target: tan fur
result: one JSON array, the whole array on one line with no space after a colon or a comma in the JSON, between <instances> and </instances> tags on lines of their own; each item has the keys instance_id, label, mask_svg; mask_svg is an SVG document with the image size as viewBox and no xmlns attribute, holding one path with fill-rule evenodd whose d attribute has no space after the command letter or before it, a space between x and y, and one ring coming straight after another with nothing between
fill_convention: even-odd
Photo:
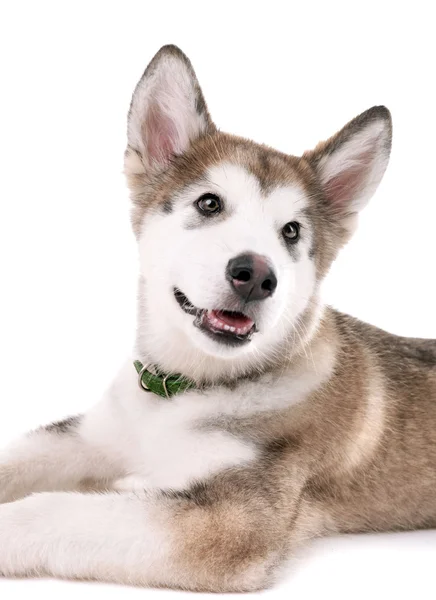
<instances>
[{"instance_id":1,"label":"tan fur","mask_svg":"<svg viewBox=\"0 0 436 600\"><path fill-rule=\"evenodd\" d=\"M408 340L396 337L329 309L313 346L326 341L336 350L334 374L305 403L274 414L267 414L247 422L234 420L226 425L234 434L259 441L265 450L257 464L220 474L179 494L170 494L173 529L177 542L175 558L180 587L206 591L246 591L262 588L270 584L279 565L308 538L331 532L382 531L436 526L436 342L421 340Z\"/></svg>"}]
</instances>

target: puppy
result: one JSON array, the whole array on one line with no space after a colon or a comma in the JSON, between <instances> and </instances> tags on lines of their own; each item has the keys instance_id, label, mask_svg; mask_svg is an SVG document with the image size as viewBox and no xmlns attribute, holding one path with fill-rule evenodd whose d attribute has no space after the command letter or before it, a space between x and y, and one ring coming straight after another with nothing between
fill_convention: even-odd
<instances>
[{"instance_id":1,"label":"puppy","mask_svg":"<svg viewBox=\"0 0 436 600\"><path fill-rule=\"evenodd\" d=\"M129 113L125 171L133 202L132 221L140 256L137 341L133 352L100 402L87 413L33 431L0 453L0 573L4 576L46 575L218 592L258 590L272 584L295 549L306 539L332 532L382 531L436 526L436 341L399 338L322 305L319 288L336 256L355 230L358 215L378 187L387 166L391 143L391 117L386 107L373 107L350 122L340 132L301 157L288 156L265 146L220 132L213 123L190 62L176 46L164 46L152 60L135 89Z\"/></svg>"}]
</instances>

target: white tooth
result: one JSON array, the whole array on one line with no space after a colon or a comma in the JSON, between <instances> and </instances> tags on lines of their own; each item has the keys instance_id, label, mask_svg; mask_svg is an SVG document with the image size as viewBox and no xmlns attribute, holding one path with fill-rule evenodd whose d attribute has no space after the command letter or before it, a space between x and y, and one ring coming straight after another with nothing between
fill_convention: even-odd
<instances>
[{"instance_id":1,"label":"white tooth","mask_svg":"<svg viewBox=\"0 0 436 600\"><path fill-rule=\"evenodd\" d=\"M231 330L229 329L231 328L227 325L224 325L224 329L227 331Z\"/></svg>"},{"instance_id":2,"label":"white tooth","mask_svg":"<svg viewBox=\"0 0 436 600\"><path fill-rule=\"evenodd\" d=\"M231 332L235 332L236 331L235 327L232 327L231 325L230 330Z\"/></svg>"}]
</instances>

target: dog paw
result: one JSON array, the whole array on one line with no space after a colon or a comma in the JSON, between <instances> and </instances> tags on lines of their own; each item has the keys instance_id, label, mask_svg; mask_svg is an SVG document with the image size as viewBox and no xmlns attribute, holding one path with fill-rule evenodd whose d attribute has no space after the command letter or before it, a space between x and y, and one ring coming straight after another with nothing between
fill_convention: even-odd
<instances>
[{"instance_id":1,"label":"dog paw","mask_svg":"<svg viewBox=\"0 0 436 600\"><path fill-rule=\"evenodd\" d=\"M43 551L35 551L35 539L44 539L46 532L38 531L38 527L34 527L38 519L39 509L38 504L32 503L33 497L15 502L9 502L0 506L0 577L19 577L35 574L40 570Z\"/></svg>"}]
</instances>

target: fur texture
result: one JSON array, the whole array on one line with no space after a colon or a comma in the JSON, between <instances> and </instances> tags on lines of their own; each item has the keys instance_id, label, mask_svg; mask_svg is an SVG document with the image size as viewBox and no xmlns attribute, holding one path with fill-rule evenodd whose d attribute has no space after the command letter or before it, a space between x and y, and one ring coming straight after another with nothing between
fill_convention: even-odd
<instances>
[{"instance_id":1,"label":"fur texture","mask_svg":"<svg viewBox=\"0 0 436 600\"><path fill-rule=\"evenodd\" d=\"M220 132L213 123L190 62L175 46L165 46L155 56L135 89L129 113L125 171L132 198L132 224L139 246L138 333L134 351L101 401L91 411L30 433L0 453L0 574L7 576L49 575L218 592L258 590L272 584L297 546L312 537L334 532L379 531L436 526L436 341L399 338L321 305L319 287L336 255L355 230L358 212L367 204L381 180L389 158L392 131L390 115L385 107L374 107L350 122L336 135L301 157L288 156L267 147ZM191 378L198 386L167 401L139 389L133 359ZM278 284L254 302L238 293L238 281L266 284L257 265L268 265ZM228 261L249 253L248 269L229 278Z\"/></svg>"}]
</instances>

